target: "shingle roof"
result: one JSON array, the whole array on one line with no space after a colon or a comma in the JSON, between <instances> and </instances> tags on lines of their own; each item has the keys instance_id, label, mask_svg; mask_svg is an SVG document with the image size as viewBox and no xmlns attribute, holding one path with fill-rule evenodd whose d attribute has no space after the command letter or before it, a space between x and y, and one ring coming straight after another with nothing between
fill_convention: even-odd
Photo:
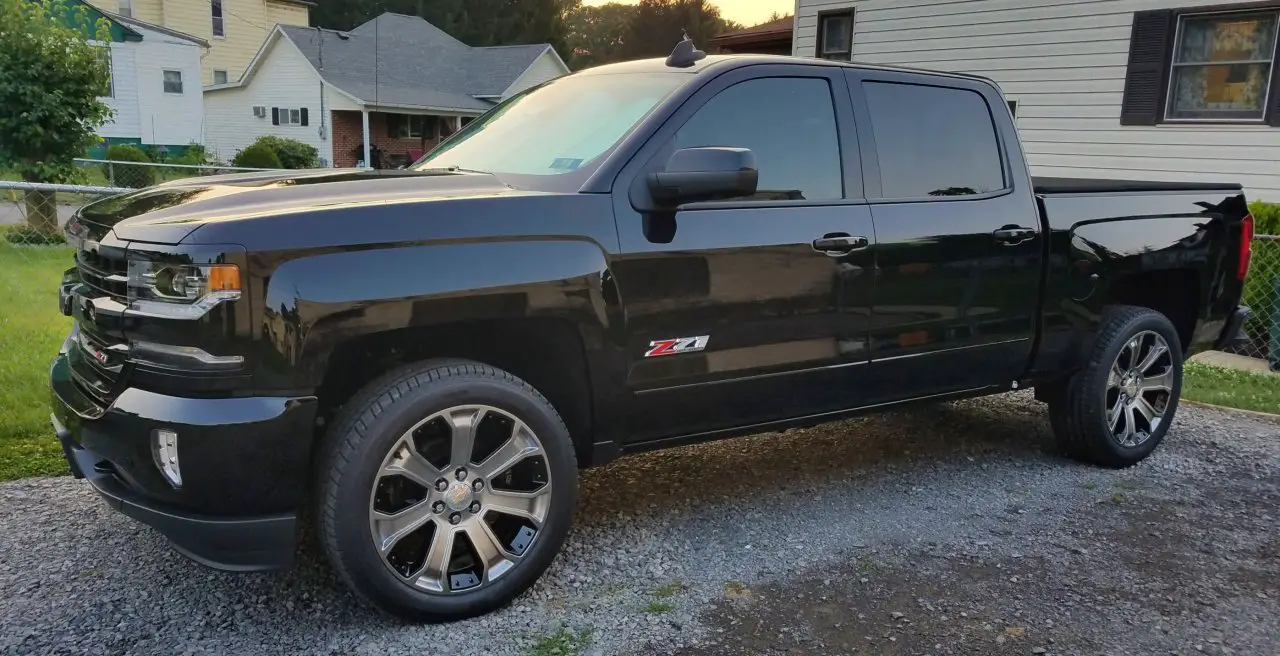
<instances>
[{"instance_id":1,"label":"shingle roof","mask_svg":"<svg viewBox=\"0 0 1280 656\"><path fill-rule=\"evenodd\" d=\"M497 47L470 47L419 17L385 13L346 33L323 29L293 26L280 26L327 82L365 102L382 105L424 107L470 111L485 111L493 105L475 96L500 96L551 46L544 44Z\"/></svg>"}]
</instances>

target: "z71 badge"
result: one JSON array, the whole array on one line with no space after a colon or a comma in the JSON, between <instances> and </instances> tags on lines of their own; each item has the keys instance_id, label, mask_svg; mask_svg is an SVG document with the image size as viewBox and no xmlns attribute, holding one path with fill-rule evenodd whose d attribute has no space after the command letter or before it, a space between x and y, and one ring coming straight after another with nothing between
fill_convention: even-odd
<instances>
[{"instance_id":1,"label":"z71 badge","mask_svg":"<svg viewBox=\"0 0 1280 656\"><path fill-rule=\"evenodd\" d=\"M650 342L650 348L645 354L645 358L652 357L697 352L705 349L709 341L709 335L686 337L654 341Z\"/></svg>"}]
</instances>

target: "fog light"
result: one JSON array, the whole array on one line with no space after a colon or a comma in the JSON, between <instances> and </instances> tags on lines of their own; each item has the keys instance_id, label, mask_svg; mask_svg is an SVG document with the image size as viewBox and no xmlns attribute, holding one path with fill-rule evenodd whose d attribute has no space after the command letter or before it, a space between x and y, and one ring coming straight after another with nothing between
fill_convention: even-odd
<instances>
[{"instance_id":1,"label":"fog light","mask_svg":"<svg viewBox=\"0 0 1280 656\"><path fill-rule=\"evenodd\" d=\"M153 456L157 466L173 487L178 488L182 483L178 456L177 433L170 430L158 429L152 431L153 445Z\"/></svg>"}]
</instances>

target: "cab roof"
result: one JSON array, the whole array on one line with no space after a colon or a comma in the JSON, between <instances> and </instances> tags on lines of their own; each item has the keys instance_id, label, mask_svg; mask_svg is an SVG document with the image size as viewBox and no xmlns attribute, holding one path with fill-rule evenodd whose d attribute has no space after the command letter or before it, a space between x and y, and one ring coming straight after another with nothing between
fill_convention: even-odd
<instances>
[{"instance_id":1,"label":"cab roof","mask_svg":"<svg viewBox=\"0 0 1280 656\"><path fill-rule=\"evenodd\" d=\"M696 75L708 72L715 73L746 66L772 64L822 66L917 74L977 80L994 84L989 78L976 75L915 68L852 62L844 62L813 58L775 55L739 54L735 55L710 55L684 68L668 66L664 58L645 59L604 65L580 71L574 74L584 76L610 74L643 73L666 73Z\"/></svg>"}]
</instances>

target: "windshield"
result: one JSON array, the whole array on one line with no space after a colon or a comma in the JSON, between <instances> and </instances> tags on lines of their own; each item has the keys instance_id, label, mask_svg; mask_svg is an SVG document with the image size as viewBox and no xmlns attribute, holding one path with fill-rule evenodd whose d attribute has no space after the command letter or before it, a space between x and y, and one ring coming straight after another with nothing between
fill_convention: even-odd
<instances>
[{"instance_id":1,"label":"windshield","mask_svg":"<svg viewBox=\"0 0 1280 656\"><path fill-rule=\"evenodd\" d=\"M656 73L569 76L525 91L509 99L467 125L456 135L411 168L418 170L454 167L482 172L548 176L570 173L588 166L616 145L627 132L672 91L688 79L685 75Z\"/></svg>"}]
</instances>

